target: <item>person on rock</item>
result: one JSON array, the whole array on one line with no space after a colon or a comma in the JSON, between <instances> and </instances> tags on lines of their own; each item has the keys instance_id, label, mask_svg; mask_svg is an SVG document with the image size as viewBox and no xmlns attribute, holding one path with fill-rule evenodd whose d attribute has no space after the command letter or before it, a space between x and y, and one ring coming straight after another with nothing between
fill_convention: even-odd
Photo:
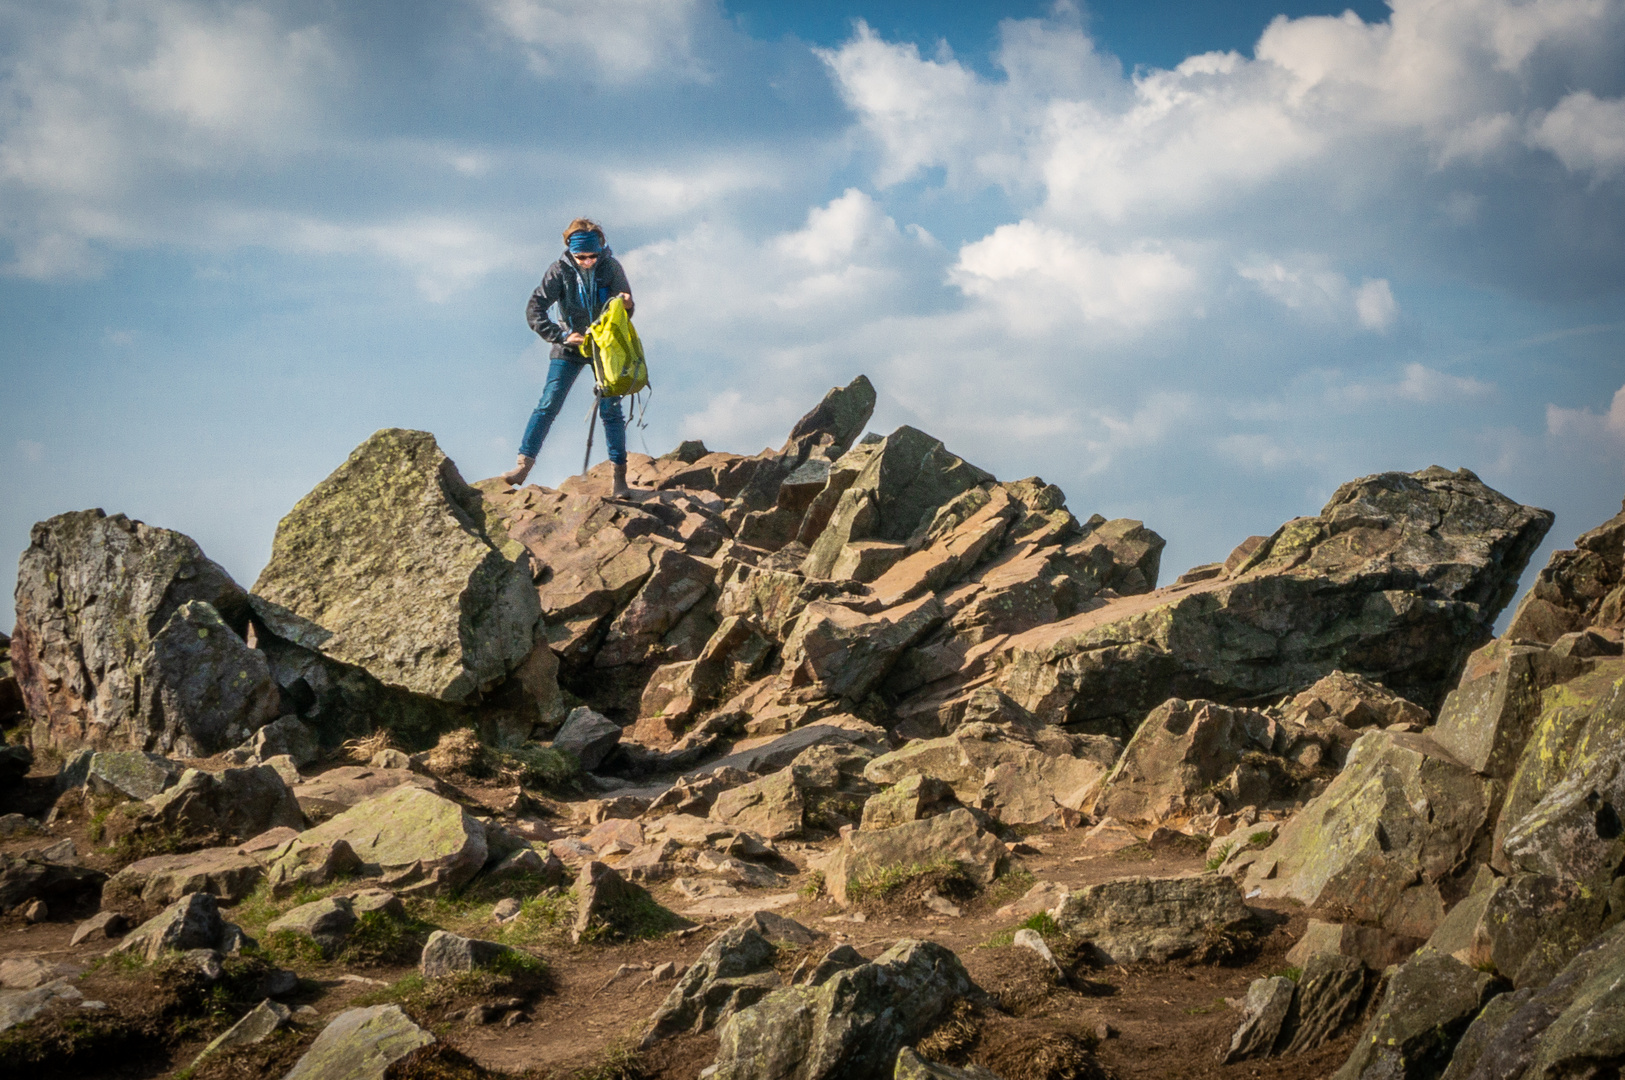
<instances>
[{"instance_id":1,"label":"person on rock","mask_svg":"<svg viewBox=\"0 0 1625 1080\"><path fill-rule=\"evenodd\" d=\"M606 244L602 227L587 218L576 218L564 229L565 252L546 272L527 304L527 320L531 329L551 344L551 363L543 393L526 426L519 447L516 467L500 477L512 486L525 482L544 440L577 377L590 361L581 348L586 332L612 296L620 296L630 316L635 306L625 271ZM613 497L628 495L625 420L619 398L603 397L597 403L613 472ZM556 305L559 322L551 315Z\"/></svg>"}]
</instances>

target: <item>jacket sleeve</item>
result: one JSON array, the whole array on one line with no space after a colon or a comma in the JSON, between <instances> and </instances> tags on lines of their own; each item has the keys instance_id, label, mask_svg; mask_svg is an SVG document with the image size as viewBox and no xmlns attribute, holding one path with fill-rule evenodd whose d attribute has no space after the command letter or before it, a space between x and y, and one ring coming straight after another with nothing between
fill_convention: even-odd
<instances>
[{"instance_id":1,"label":"jacket sleeve","mask_svg":"<svg viewBox=\"0 0 1625 1080\"><path fill-rule=\"evenodd\" d=\"M527 321L532 330L551 344L562 344L568 335L567 330L552 321L548 314L550 306L562 299L562 277L551 267L537 288L532 294L526 308Z\"/></svg>"},{"instance_id":2,"label":"jacket sleeve","mask_svg":"<svg viewBox=\"0 0 1625 1080\"><path fill-rule=\"evenodd\" d=\"M609 293L612 296L624 293L631 297L631 288L625 272L618 259L610 259L611 275L608 283ZM636 302L629 300L626 306L629 315L633 313Z\"/></svg>"}]
</instances>

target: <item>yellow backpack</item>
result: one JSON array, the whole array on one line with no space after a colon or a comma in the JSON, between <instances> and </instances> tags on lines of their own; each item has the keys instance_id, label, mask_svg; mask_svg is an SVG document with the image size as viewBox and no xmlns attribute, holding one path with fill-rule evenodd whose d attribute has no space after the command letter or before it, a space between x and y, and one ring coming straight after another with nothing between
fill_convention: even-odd
<instances>
[{"instance_id":1,"label":"yellow backpack","mask_svg":"<svg viewBox=\"0 0 1625 1080\"><path fill-rule=\"evenodd\" d=\"M604 397L619 397L635 394L649 385L645 355L640 339L619 296L610 299L586 334L600 395Z\"/></svg>"}]
</instances>

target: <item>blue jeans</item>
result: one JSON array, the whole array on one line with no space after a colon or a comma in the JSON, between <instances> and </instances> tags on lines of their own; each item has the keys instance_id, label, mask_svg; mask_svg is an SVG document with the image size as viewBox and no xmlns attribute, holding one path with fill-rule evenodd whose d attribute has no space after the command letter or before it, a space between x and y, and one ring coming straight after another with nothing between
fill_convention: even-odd
<instances>
[{"instance_id":1,"label":"blue jeans","mask_svg":"<svg viewBox=\"0 0 1625 1080\"><path fill-rule=\"evenodd\" d=\"M526 426L518 451L520 455L535 459L554 420L558 415L573 384L587 363L559 357L552 359L547 380L541 397ZM626 465L625 422L620 399L607 397L599 400L599 416L602 420L609 458L614 464Z\"/></svg>"}]
</instances>

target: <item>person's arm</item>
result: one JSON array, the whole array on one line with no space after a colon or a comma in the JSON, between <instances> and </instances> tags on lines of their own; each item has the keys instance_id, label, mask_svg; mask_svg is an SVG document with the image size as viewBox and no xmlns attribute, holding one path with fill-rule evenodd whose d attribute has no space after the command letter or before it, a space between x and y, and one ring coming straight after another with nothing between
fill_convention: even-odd
<instances>
[{"instance_id":1,"label":"person's arm","mask_svg":"<svg viewBox=\"0 0 1625 1080\"><path fill-rule=\"evenodd\" d=\"M612 295L616 295L621 298L629 316L634 313L635 305L628 280L623 268L617 259L611 259L612 275L608 284Z\"/></svg>"},{"instance_id":2,"label":"person's arm","mask_svg":"<svg viewBox=\"0 0 1625 1080\"><path fill-rule=\"evenodd\" d=\"M548 314L552 304L560 301L562 297L562 277L551 267L539 286L532 294L527 306L527 322L534 332L550 343L557 345L567 344L568 330L553 322Z\"/></svg>"}]
</instances>

